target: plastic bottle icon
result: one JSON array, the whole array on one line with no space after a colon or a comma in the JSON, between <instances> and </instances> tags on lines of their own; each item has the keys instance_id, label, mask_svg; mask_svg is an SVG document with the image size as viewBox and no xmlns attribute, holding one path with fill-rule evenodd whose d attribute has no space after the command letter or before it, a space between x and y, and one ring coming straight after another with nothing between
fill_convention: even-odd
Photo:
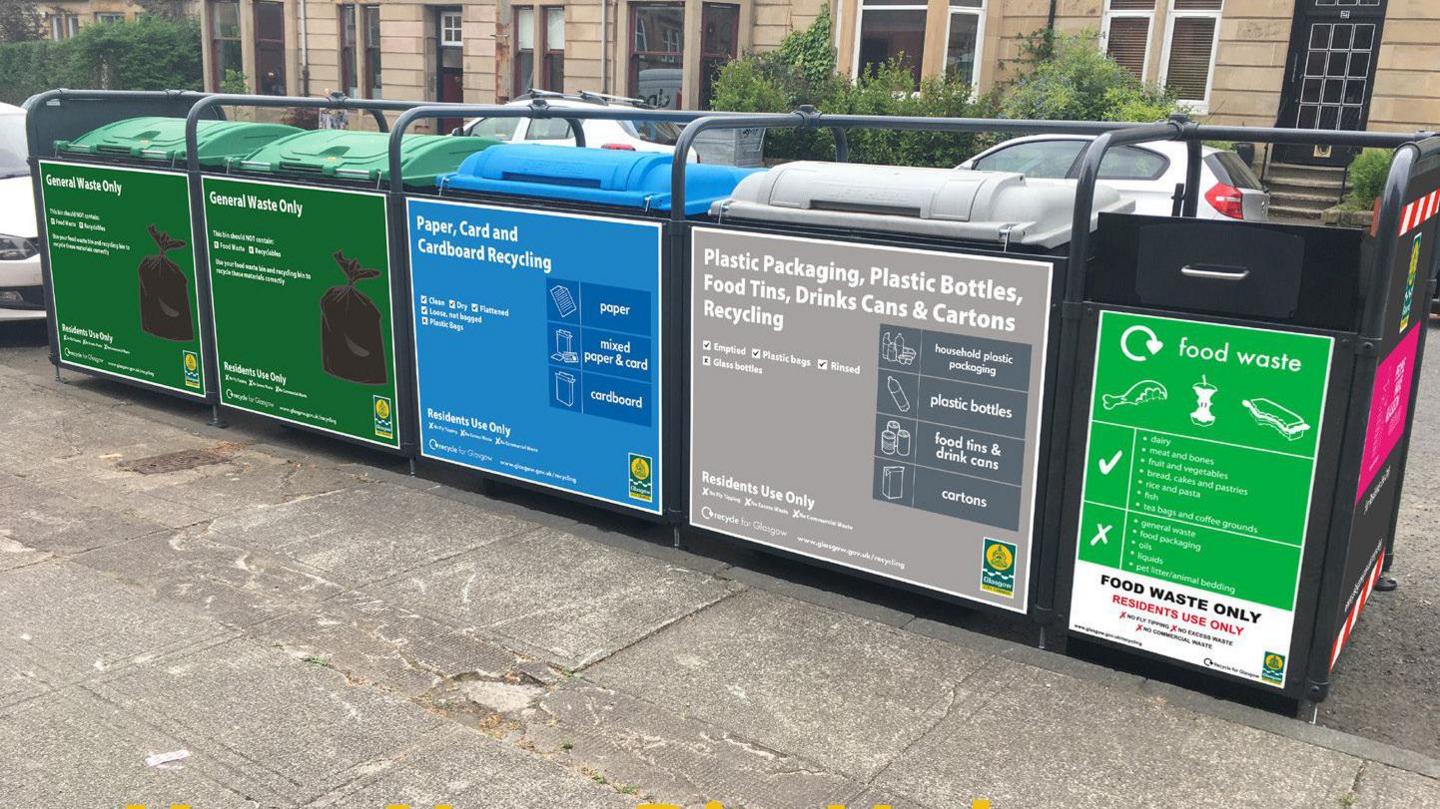
<instances>
[{"instance_id":1,"label":"plastic bottle icon","mask_svg":"<svg viewBox=\"0 0 1440 809\"><path fill-rule=\"evenodd\" d=\"M898 351L894 336L887 331L882 334L881 349L882 359L888 362L896 362L898 359Z\"/></svg>"},{"instance_id":2,"label":"plastic bottle icon","mask_svg":"<svg viewBox=\"0 0 1440 809\"><path fill-rule=\"evenodd\" d=\"M905 393L901 384L894 376L887 376L887 389L892 396L892 400L898 408L903 412L908 411L908 397Z\"/></svg>"}]
</instances>

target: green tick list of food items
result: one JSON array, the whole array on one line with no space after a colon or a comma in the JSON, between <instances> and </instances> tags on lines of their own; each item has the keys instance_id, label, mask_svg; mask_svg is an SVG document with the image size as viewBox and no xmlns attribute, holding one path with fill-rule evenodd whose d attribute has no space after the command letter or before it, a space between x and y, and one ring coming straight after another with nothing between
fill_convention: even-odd
<instances>
[{"instance_id":1,"label":"green tick list of food items","mask_svg":"<svg viewBox=\"0 0 1440 809\"><path fill-rule=\"evenodd\" d=\"M184 395L203 397L205 386L194 262L190 247L191 225L186 176L181 173L47 161L40 161L40 171L60 360L70 365L164 388Z\"/></svg>"},{"instance_id":2,"label":"green tick list of food items","mask_svg":"<svg viewBox=\"0 0 1440 809\"><path fill-rule=\"evenodd\" d=\"M1073 631L1275 687L1284 688L1333 347L1330 337L1108 311L1100 313L1070 616Z\"/></svg>"},{"instance_id":3,"label":"green tick list of food items","mask_svg":"<svg viewBox=\"0 0 1440 809\"><path fill-rule=\"evenodd\" d=\"M202 180L221 404L382 446L399 447L386 203L383 194L207 177Z\"/></svg>"}]
</instances>

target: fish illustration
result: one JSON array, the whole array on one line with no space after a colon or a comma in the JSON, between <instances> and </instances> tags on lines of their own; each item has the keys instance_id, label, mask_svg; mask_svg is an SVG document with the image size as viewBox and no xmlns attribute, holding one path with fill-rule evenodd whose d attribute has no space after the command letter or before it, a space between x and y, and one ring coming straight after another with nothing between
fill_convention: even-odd
<instances>
[{"instance_id":1,"label":"fish illustration","mask_svg":"<svg viewBox=\"0 0 1440 809\"><path fill-rule=\"evenodd\" d=\"M1154 380L1142 380L1132 385L1129 389L1122 394L1104 394L1101 401L1102 407L1108 411L1124 405L1137 405L1150 401L1162 401L1168 399L1168 392L1164 385Z\"/></svg>"}]
</instances>

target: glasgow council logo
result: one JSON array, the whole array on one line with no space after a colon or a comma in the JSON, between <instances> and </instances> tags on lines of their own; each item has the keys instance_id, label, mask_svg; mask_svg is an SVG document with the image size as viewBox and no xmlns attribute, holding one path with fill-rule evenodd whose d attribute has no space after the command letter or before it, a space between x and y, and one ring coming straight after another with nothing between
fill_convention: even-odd
<instances>
[{"instance_id":1,"label":"glasgow council logo","mask_svg":"<svg viewBox=\"0 0 1440 809\"><path fill-rule=\"evenodd\" d=\"M1014 570L1016 565L1017 545L986 537L983 542L981 577L980 585L982 590L1007 597L1013 597L1015 576Z\"/></svg>"}]
</instances>

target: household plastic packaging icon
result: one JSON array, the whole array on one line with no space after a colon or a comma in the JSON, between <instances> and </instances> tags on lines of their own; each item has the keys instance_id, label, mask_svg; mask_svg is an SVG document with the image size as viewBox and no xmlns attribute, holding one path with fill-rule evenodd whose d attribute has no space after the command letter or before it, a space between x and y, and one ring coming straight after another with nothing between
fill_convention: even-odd
<instances>
[{"instance_id":1,"label":"household plastic packaging icon","mask_svg":"<svg viewBox=\"0 0 1440 809\"><path fill-rule=\"evenodd\" d=\"M347 277L348 283L329 288L321 298L322 329L322 360L325 371L335 377L363 384L384 384L387 380L386 360L381 327L381 314L371 299L354 286L360 281L381 276L379 270L361 267L359 260L345 258L342 250L336 250L333 257Z\"/></svg>"},{"instance_id":2,"label":"household plastic packaging icon","mask_svg":"<svg viewBox=\"0 0 1440 809\"><path fill-rule=\"evenodd\" d=\"M191 314L188 280L177 264L165 256L169 251L185 246L185 242L173 238L158 229L152 224L146 229L156 244L158 252L142 259L138 267L140 320L143 331L161 339L188 342L194 339L194 326Z\"/></svg>"}]
</instances>

